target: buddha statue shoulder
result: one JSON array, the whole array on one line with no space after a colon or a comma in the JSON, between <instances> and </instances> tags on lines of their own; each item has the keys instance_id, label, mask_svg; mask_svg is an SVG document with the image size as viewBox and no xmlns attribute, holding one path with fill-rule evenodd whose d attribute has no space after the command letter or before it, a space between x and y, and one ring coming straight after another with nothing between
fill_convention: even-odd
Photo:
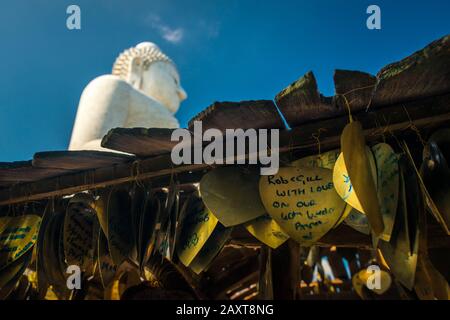
<instances>
[{"instance_id":1,"label":"buddha statue shoulder","mask_svg":"<svg viewBox=\"0 0 450 320\"><path fill-rule=\"evenodd\" d=\"M178 128L179 124L174 115L180 106L181 101L187 98L187 94L181 86L179 74L174 64L154 43L144 42L121 53L114 63L112 74L99 76L90 82L83 91L80 100L69 146L69 150L109 150L101 147L101 141L103 137L110 129L118 127L129 128L133 127L158 128Z\"/></svg>"}]
</instances>

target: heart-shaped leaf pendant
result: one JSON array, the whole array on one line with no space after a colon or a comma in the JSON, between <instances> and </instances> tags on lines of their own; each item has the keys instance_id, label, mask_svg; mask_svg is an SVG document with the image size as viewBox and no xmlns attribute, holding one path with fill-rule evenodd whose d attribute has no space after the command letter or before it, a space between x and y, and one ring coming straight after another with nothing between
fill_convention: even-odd
<instances>
[{"instance_id":1,"label":"heart-shaped leaf pendant","mask_svg":"<svg viewBox=\"0 0 450 320\"><path fill-rule=\"evenodd\" d=\"M367 215L371 228L375 235L380 235L384 228L383 220L381 215L377 196L376 175L371 167L367 151L368 147L365 144L364 134L360 123L356 121L351 121L344 129L341 136L341 146L342 154L345 170L348 174L348 177L343 177L336 174L338 164L340 160L339 158L336 163L333 177L338 180L344 178L346 186L343 198L348 202L351 197L356 197L358 201L351 206ZM336 187L337 192L342 196L340 188L338 183Z\"/></svg>"},{"instance_id":2,"label":"heart-shaped leaf pendant","mask_svg":"<svg viewBox=\"0 0 450 320\"><path fill-rule=\"evenodd\" d=\"M262 202L267 211L270 215L290 237L305 246L312 245L331 229L340 218L344 210L345 203L339 196L334 189L332 179L332 171L324 168L310 168L287 167L279 169L278 175L266 176L260 177L259 189Z\"/></svg>"},{"instance_id":3,"label":"heart-shaped leaf pendant","mask_svg":"<svg viewBox=\"0 0 450 320\"><path fill-rule=\"evenodd\" d=\"M23 215L25 216L13 217L4 217L0 218L0 269L18 259L34 246L37 239L37 235L41 220L40 216L34 215Z\"/></svg>"},{"instance_id":4,"label":"heart-shaped leaf pendant","mask_svg":"<svg viewBox=\"0 0 450 320\"><path fill-rule=\"evenodd\" d=\"M218 224L218 220L207 208L192 213L183 224L183 229L181 232L180 243L177 244L178 256L180 260L185 266L189 266L194 259L198 254L209 238L212 234Z\"/></svg>"},{"instance_id":5,"label":"heart-shaped leaf pendant","mask_svg":"<svg viewBox=\"0 0 450 320\"><path fill-rule=\"evenodd\" d=\"M384 229L380 237L382 240L389 241L391 237L397 210L399 191L399 172L398 157L392 148L387 143L381 143L372 147L372 151L376 162L378 186L377 187L377 193L384 225Z\"/></svg>"},{"instance_id":6,"label":"heart-shaped leaf pendant","mask_svg":"<svg viewBox=\"0 0 450 320\"><path fill-rule=\"evenodd\" d=\"M353 208L364 214L365 214L364 209L354 189L353 185L346 167L343 154L341 153L336 162L333 171L333 181L336 191L341 197L347 203ZM369 161L370 168L374 183L377 188L377 177L375 161L370 148L366 147L366 154Z\"/></svg>"},{"instance_id":7,"label":"heart-shaped leaf pendant","mask_svg":"<svg viewBox=\"0 0 450 320\"><path fill-rule=\"evenodd\" d=\"M282 229L275 220L270 217L270 215L266 214L251 221L245 224L245 228L256 238L271 248L275 249L285 242L289 237Z\"/></svg>"},{"instance_id":8,"label":"heart-shaped leaf pendant","mask_svg":"<svg viewBox=\"0 0 450 320\"><path fill-rule=\"evenodd\" d=\"M325 168L333 170L336 162L339 157L341 153L340 149L335 149L330 151L329 151L315 155L304 157L295 161L291 162L291 166L302 167L312 167L312 168L316 167ZM348 203L345 207L344 212L339 220L334 227L335 228L342 223L353 209Z\"/></svg>"},{"instance_id":9,"label":"heart-shaped leaf pendant","mask_svg":"<svg viewBox=\"0 0 450 320\"><path fill-rule=\"evenodd\" d=\"M257 189L259 178L259 172L257 168L246 168L230 166L231 167L220 167L210 171L202 177L199 188L204 204L224 226L228 227L233 226L247 222L265 214L264 206L261 203Z\"/></svg>"},{"instance_id":10,"label":"heart-shaped leaf pendant","mask_svg":"<svg viewBox=\"0 0 450 320\"><path fill-rule=\"evenodd\" d=\"M352 283L355 290L360 297L364 299L363 286L372 291L378 295L382 295L390 288L392 283L392 279L389 273L383 270L380 270L367 268L362 270L354 275L352 278Z\"/></svg>"}]
</instances>

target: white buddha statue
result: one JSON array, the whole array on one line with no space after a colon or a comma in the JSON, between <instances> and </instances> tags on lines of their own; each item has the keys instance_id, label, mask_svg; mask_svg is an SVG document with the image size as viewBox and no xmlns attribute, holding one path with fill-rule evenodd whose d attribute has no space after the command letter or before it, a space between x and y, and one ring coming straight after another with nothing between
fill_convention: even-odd
<instances>
[{"instance_id":1,"label":"white buddha statue","mask_svg":"<svg viewBox=\"0 0 450 320\"><path fill-rule=\"evenodd\" d=\"M103 75L96 78L89 83L84 90L80 100L70 143L69 150L108 150L100 146L102 138L110 129L118 127L173 128L179 128L179 123L173 114L178 110L181 101L187 98L187 94L180 85L180 79L176 68L172 61L154 44L149 42L144 42L123 52L117 59L114 64L112 75Z\"/></svg>"}]
</instances>

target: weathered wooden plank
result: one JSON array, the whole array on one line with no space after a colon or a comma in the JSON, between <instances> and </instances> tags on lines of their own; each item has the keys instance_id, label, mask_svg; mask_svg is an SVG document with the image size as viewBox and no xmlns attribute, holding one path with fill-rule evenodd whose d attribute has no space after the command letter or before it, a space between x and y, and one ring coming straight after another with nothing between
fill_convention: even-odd
<instances>
[{"instance_id":1,"label":"weathered wooden plank","mask_svg":"<svg viewBox=\"0 0 450 320\"><path fill-rule=\"evenodd\" d=\"M87 190L92 190L135 181L142 180L151 179L152 185L156 187L168 186L172 174L182 183L189 183L198 182L201 178L202 171L207 167L203 165L194 165L171 167L170 155L166 156L163 155L138 162L117 165L112 167L105 167L78 172L32 182L27 184L10 186L9 190L0 190L0 206L11 203L26 202L59 196L72 194ZM21 194L20 198L16 198L16 194Z\"/></svg>"},{"instance_id":2,"label":"weathered wooden plank","mask_svg":"<svg viewBox=\"0 0 450 320\"><path fill-rule=\"evenodd\" d=\"M228 102L216 102L190 120L189 123L189 128L192 132L194 121L201 121L203 129L217 128L223 132L227 129L240 128L244 129L252 128L256 129L267 128L276 128L280 129L285 128L284 124L279 114L273 101L267 100L258 100L256 101Z\"/></svg>"},{"instance_id":3,"label":"weathered wooden plank","mask_svg":"<svg viewBox=\"0 0 450 320\"><path fill-rule=\"evenodd\" d=\"M139 157L146 157L160 155L170 152L173 147L179 142L175 141L171 141L171 135L174 129L160 128L116 128L110 130L104 137L101 142L102 147L135 155Z\"/></svg>"},{"instance_id":4,"label":"weathered wooden plank","mask_svg":"<svg viewBox=\"0 0 450 320\"><path fill-rule=\"evenodd\" d=\"M391 133L395 133L398 138L405 133L414 133L411 129L413 125L422 131L426 131L449 123L450 119L450 94L444 95L391 106L366 112L355 113L354 118L361 122L364 130L365 137L368 142L391 138ZM349 120L347 114L339 117L309 124L294 128L288 132L280 134L280 145L291 145L291 153L298 151L300 156L305 156L318 151L320 140L320 147L322 151L340 146L340 135L343 129Z\"/></svg>"},{"instance_id":5,"label":"weathered wooden plank","mask_svg":"<svg viewBox=\"0 0 450 320\"><path fill-rule=\"evenodd\" d=\"M291 127L315 120L331 118L346 113L347 109L342 95L345 94L352 111L357 112L369 106L378 107L450 93L450 36L446 36L432 43L423 49L400 61L384 67L375 77L369 74L357 71L336 70L334 76L336 96L331 99L322 96L318 90L316 80L311 71L279 93L275 99L280 110Z\"/></svg>"},{"instance_id":6,"label":"weathered wooden plank","mask_svg":"<svg viewBox=\"0 0 450 320\"><path fill-rule=\"evenodd\" d=\"M448 93L450 92L450 34L433 42L421 50L402 60L384 67L377 75L379 82L372 102L374 107L383 106L396 103Z\"/></svg>"},{"instance_id":7,"label":"weathered wooden plank","mask_svg":"<svg viewBox=\"0 0 450 320\"><path fill-rule=\"evenodd\" d=\"M25 182L37 181L43 179L60 175L68 173L67 170L60 169L38 168L34 168L32 165L32 161L19 161L15 162L0 162L0 185L5 186Z\"/></svg>"},{"instance_id":8,"label":"weathered wooden plank","mask_svg":"<svg viewBox=\"0 0 450 320\"><path fill-rule=\"evenodd\" d=\"M293 83L276 95L275 100L277 105L290 127L297 126L301 124L334 117L343 112L333 104L331 98L326 98L319 93L316 80L312 72L308 72L302 77Z\"/></svg>"},{"instance_id":9,"label":"weathered wooden plank","mask_svg":"<svg viewBox=\"0 0 450 320\"><path fill-rule=\"evenodd\" d=\"M120 184L136 180L151 179L167 176L171 174L185 174L179 181L183 183L185 179L192 179L190 172L208 170L212 166L205 164L190 164L175 166L172 162L169 154L141 160L137 163L129 163L96 169L31 183L21 186L17 186L11 190L0 190L0 205L22 202L75 193L85 190ZM409 134L412 123L420 129L442 125L450 123L450 95L444 95L438 97L397 105L369 112L362 112L354 116L362 123L367 141L378 141L385 136L389 136L390 131L400 136L406 129ZM319 140L322 151L339 146L340 135L343 129L348 122L348 117L345 115L340 117L311 123L280 133L280 153L296 153L300 156L306 156L317 152L319 146L317 136L320 130Z\"/></svg>"},{"instance_id":10,"label":"weathered wooden plank","mask_svg":"<svg viewBox=\"0 0 450 320\"><path fill-rule=\"evenodd\" d=\"M35 154L32 161L32 167L61 169L68 170L82 170L93 169L128 162L134 160L133 156L110 152L94 151L50 151L46 152L40 152Z\"/></svg>"},{"instance_id":11,"label":"weathered wooden plank","mask_svg":"<svg viewBox=\"0 0 450 320\"><path fill-rule=\"evenodd\" d=\"M334 98L335 102L343 112L347 112L346 100L349 105L352 113L358 112L367 108L374 92L377 81L376 77L367 73L358 71L340 70L335 70L334 76L335 92L336 94Z\"/></svg>"}]
</instances>

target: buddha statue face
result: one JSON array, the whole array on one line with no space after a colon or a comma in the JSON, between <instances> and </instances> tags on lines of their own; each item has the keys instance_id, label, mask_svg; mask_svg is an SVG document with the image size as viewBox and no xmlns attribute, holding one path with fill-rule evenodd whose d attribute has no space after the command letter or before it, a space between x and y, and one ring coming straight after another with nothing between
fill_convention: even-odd
<instances>
[{"instance_id":1,"label":"buddha statue face","mask_svg":"<svg viewBox=\"0 0 450 320\"><path fill-rule=\"evenodd\" d=\"M143 72L139 89L147 95L153 98L168 108L173 114L177 111L181 102L187 98L187 94L181 86L180 83L180 79L177 71L173 65L168 62L158 61L151 64L148 69Z\"/></svg>"},{"instance_id":2,"label":"buddha statue face","mask_svg":"<svg viewBox=\"0 0 450 320\"><path fill-rule=\"evenodd\" d=\"M162 104L170 111L174 114L178 109L181 102L187 98L187 94L181 86L179 75L173 63L155 44L148 42L143 42L121 54L114 64L113 73L119 76L146 95Z\"/></svg>"}]
</instances>

